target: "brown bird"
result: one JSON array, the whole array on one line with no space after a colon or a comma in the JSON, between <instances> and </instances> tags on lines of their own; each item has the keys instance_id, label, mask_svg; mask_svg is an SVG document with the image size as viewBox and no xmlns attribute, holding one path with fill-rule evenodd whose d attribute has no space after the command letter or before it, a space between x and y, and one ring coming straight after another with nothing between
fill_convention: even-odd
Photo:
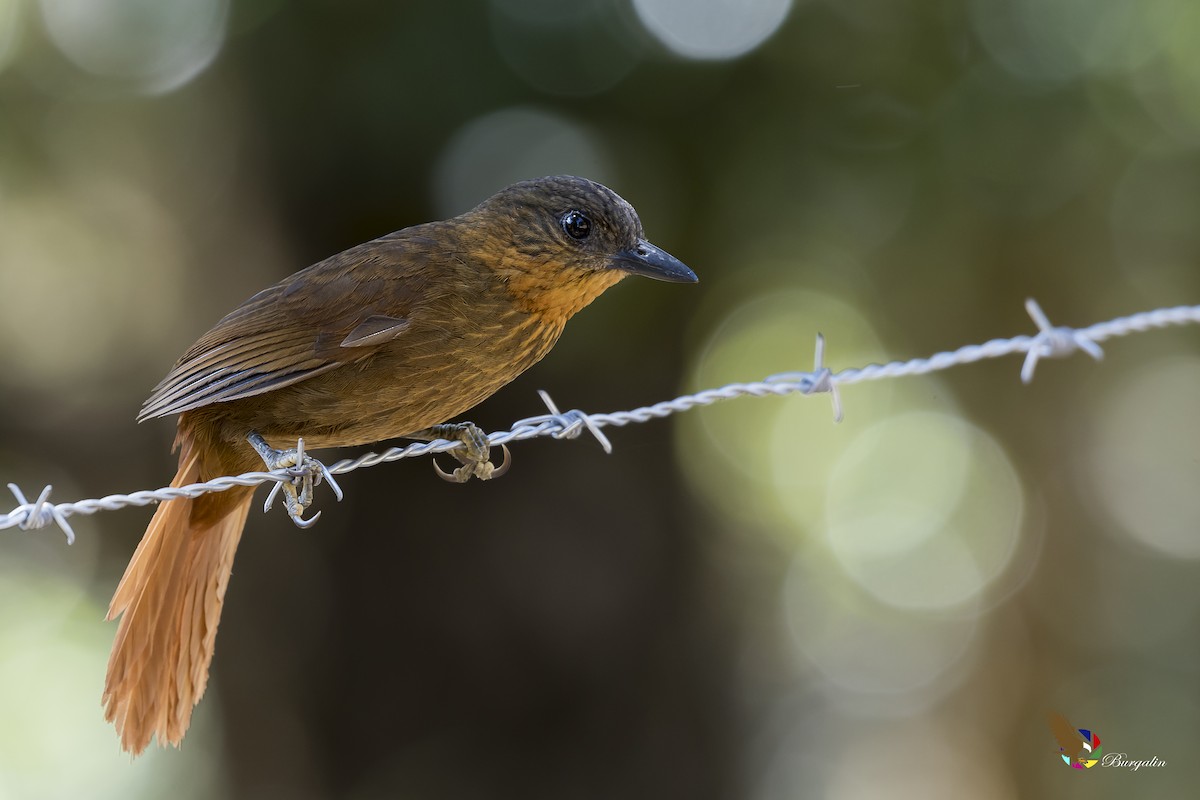
<instances>
[{"instance_id":1,"label":"brown bird","mask_svg":"<svg viewBox=\"0 0 1200 800\"><path fill-rule=\"evenodd\" d=\"M407 228L342 252L296 273L250 298L199 339L179 360L144 405L138 421L178 413L179 468L172 487L266 467L299 466L306 474L301 486L282 484L289 511L299 523L321 465L287 447L302 437L313 448L363 445L397 437L459 439L467 445L452 453L464 464L454 472L457 480L492 477L486 437L471 423L442 424L479 403L548 354L569 318L629 273L678 283L698 280L684 264L646 241L635 209L608 188L583 178L560 176L515 183L459 217ZM254 489L240 487L159 505L112 599L107 618L122 616L110 659L102 701L125 750L140 754L153 738L178 746L206 686L222 604Z\"/></svg>"},{"instance_id":2,"label":"brown bird","mask_svg":"<svg viewBox=\"0 0 1200 800\"><path fill-rule=\"evenodd\" d=\"M1056 712L1047 712L1047 719L1049 726L1062 754L1068 757L1071 764L1078 762L1085 751L1083 738L1077 729L1062 715Z\"/></svg>"}]
</instances>

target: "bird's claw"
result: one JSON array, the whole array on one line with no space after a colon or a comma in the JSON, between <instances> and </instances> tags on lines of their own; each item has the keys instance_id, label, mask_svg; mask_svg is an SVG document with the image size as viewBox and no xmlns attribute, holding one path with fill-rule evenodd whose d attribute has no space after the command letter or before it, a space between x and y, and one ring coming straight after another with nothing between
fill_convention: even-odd
<instances>
[{"instance_id":1,"label":"bird's claw","mask_svg":"<svg viewBox=\"0 0 1200 800\"><path fill-rule=\"evenodd\" d=\"M286 511L294 524L301 528L309 528L320 518L320 512L305 521L303 515L314 499L314 487L324 480L331 486L338 501L342 500L344 494L325 464L305 454L304 439L299 438L296 449L278 450L270 446L260 434L252 433L247 439L260 456L269 471L284 471L290 476L290 480L278 480L269 493L264 504L264 512L272 507L277 496L282 493Z\"/></svg>"},{"instance_id":2,"label":"bird's claw","mask_svg":"<svg viewBox=\"0 0 1200 800\"><path fill-rule=\"evenodd\" d=\"M491 445L484 431L472 423L450 423L432 427L411 436L428 440L442 439L461 442L464 446L448 451L462 465L450 472L443 470L434 459L434 468L437 475L448 482L464 483L474 477L484 481L503 476L508 470L511 463L511 455L506 445L500 445L503 452L503 461L498 467L490 462Z\"/></svg>"},{"instance_id":3,"label":"bird's claw","mask_svg":"<svg viewBox=\"0 0 1200 800\"><path fill-rule=\"evenodd\" d=\"M463 460L463 465L449 472L442 469L435 458L433 462L435 473L445 481L457 483L465 483L472 477L477 477L481 480L488 480L503 476L509 469L511 465L511 454L506 445L501 444L503 459L501 465L495 466L488 460L479 461ZM451 451L453 456L457 451Z\"/></svg>"}]
</instances>

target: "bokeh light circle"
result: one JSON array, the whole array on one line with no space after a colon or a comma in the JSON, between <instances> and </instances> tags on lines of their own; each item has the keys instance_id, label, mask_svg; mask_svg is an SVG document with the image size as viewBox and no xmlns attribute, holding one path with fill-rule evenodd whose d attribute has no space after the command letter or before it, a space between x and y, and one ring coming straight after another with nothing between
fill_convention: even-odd
<instances>
[{"instance_id":1,"label":"bokeh light circle","mask_svg":"<svg viewBox=\"0 0 1200 800\"><path fill-rule=\"evenodd\" d=\"M156 0L40 0L42 15L50 38L67 59L83 70L98 77L125 82L139 90L151 93L164 93L183 86L212 63L224 42L229 9L227 0L189 0L185 2L160 2Z\"/></svg>"},{"instance_id":2,"label":"bokeh light circle","mask_svg":"<svg viewBox=\"0 0 1200 800\"><path fill-rule=\"evenodd\" d=\"M828 482L827 514L829 523L828 536L835 550L851 557L889 555L916 547L931 536L945 523L963 491L969 456L960 421L948 415L918 412L885 419L860 434L845 450Z\"/></svg>"},{"instance_id":3,"label":"bokeh light circle","mask_svg":"<svg viewBox=\"0 0 1200 800\"><path fill-rule=\"evenodd\" d=\"M1153 24L1156 14L1145 14L1145 7L1157 5L1153 2L1094 2L1090 0L1012 0L1002 3L974 0L969 5L971 21L981 43L992 58L1012 74L1024 80L1056 83L1068 81L1086 74L1119 74L1135 70L1156 56L1162 45Z\"/></svg>"},{"instance_id":4,"label":"bokeh light circle","mask_svg":"<svg viewBox=\"0 0 1200 800\"><path fill-rule=\"evenodd\" d=\"M791 8L791 0L634 0L634 8L646 28L665 45L677 54L694 59L719 60L730 59L746 54L760 45L782 25Z\"/></svg>"},{"instance_id":5,"label":"bokeh light circle","mask_svg":"<svg viewBox=\"0 0 1200 800\"><path fill-rule=\"evenodd\" d=\"M956 729L932 720L889 726L874 726L849 740L833 760L827 787L821 796L826 800L862 800L866 798L887 798L891 800L1016 800L1021 796L1006 765L994 757L992 741L972 728Z\"/></svg>"},{"instance_id":6,"label":"bokeh light circle","mask_svg":"<svg viewBox=\"0 0 1200 800\"><path fill-rule=\"evenodd\" d=\"M0 797L86 797L90 800L114 800L139 797L169 797L187 800L228 795L215 723L220 703L205 702L188 736L188 759L173 758L178 753L155 746L142 755L132 770L129 755L118 751L113 731L100 712L98 676L103 676L113 633L112 626L99 624L105 610L78 582L51 570L20 570L10 563L0 570L0 644L6 656L0 660L0 680L8 689L0 694L0 711L6 723L0 729ZM63 769L64 752L70 754L70 768Z\"/></svg>"},{"instance_id":7,"label":"bokeh light circle","mask_svg":"<svg viewBox=\"0 0 1200 800\"><path fill-rule=\"evenodd\" d=\"M843 452L828 481L826 540L838 563L860 586L882 602L901 608L922 610L949 609L972 603L1010 564L1019 544L1024 514L1024 494L1011 461L990 435L947 412L913 411L886 417L861 433Z\"/></svg>"},{"instance_id":8,"label":"bokeh light circle","mask_svg":"<svg viewBox=\"0 0 1200 800\"><path fill-rule=\"evenodd\" d=\"M822 553L814 550L797 553L782 586L781 601L795 654L817 669L828 689L842 702L873 713L915 713L929 706L955 685L951 670L962 662L976 633L978 618L971 615L947 615L912 613L891 608L872 598L832 569Z\"/></svg>"},{"instance_id":9,"label":"bokeh light circle","mask_svg":"<svg viewBox=\"0 0 1200 800\"><path fill-rule=\"evenodd\" d=\"M604 183L612 183L612 170L600 144L585 128L559 115L533 108L517 107L497 111L471 121L455 133L439 157L434 169L433 193L439 216L448 217L462 213L500 189L516 181L556 174L576 174Z\"/></svg>"},{"instance_id":10,"label":"bokeh light circle","mask_svg":"<svg viewBox=\"0 0 1200 800\"><path fill-rule=\"evenodd\" d=\"M1112 519L1128 541L1139 544L1162 556L1200 560L1200 456L1200 418L1197 401L1200 396L1200 358L1179 357L1156 360L1123 377L1108 392L1090 422L1084 469L1090 483L1092 496L1105 516Z\"/></svg>"},{"instance_id":11,"label":"bokeh light circle","mask_svg":"<svg viewBox=\"0 0 1200 800\"><path fill-rule=\"evenodd\" d=\"M492 40L497 52L514 72L529 85L550 94L580 97L598 94L614 86L634 69L645 46L640 37L630 36L626 25L619 24L612 4L599 0L574 0L567 2L492 0L490 20Z\"/></svg>"},{"instance_id":12,"label":"bokeh light circle","mask_svg":"<svg viewBox=\"0 0 1200 800\"><path fill-rule=\"evenodd\" d=\"M0 217L6 221L5 235L0 238L0 263L22 265L21 269L0 270L0 296L21 299L0 316L0 358L11 375L32 385L57 388L69 397L79 381L111 372L113 360L130 358L157 343L155 332L165 330L173 317L174 301L186 263L184 242L176 224L143 186L114 175L95 175L46 191L0 196ZM46 325L46 310L37 298L51 298L59 324ZM144 264L154 264L154 270L142 270Z\"/></svg>"},{"instance_id":13,"label":"bokeh light circle","mask_svg":"<svg viewBox=\"0 0 1200 800\"><path fill-rule=\"evenodd\" d=\"M738 402L717 404L680 417L678 462L701 494L741 530L766 528L792 546L820 524L827 479L840 447L854 427L831 425L829 405L825 397L790 397ZM830 357L853 364L875 359L884 348L860 311L848 302L830 294L801 289L766 277L749 264L732 280L716 287L710 296L717 302L704 342L696 356L688 389L697 390L735 381L753 381L786 368L807 369L817 319L833 345ZM886 412L897 389L903 390L903 384L883 381L856 399L856 412L867 418Z\"/></svg>"}]
</instances>

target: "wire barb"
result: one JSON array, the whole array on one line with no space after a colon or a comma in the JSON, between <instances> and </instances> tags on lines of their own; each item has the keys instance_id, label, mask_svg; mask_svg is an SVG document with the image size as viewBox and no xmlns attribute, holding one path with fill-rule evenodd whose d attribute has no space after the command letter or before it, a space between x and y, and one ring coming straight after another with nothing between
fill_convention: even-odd
<instances>
[{"instance_id":1,"label":"wire barb","mask_svg":"<svg viewBox=\"0 0 1200 800\"><path fill-rule=\"evenodd\" d=\"M520 420L513 424L509 430L515 431L520 428L538 428L547 424L549 435L556 439L575 439L585 430L594 436L608 455L614 451L611 442L602 432L591 416L579 409L573 409L562 413L545 390L538 390L539 396L550 413Z\"/></svg>"},{"instance_id":2,"label":"wire barb","mask_svg":"<svg viewBox=\"0 0 1200 800\"><path fill-rule=\"evenodd\" d=\"M259 453L268 467L276 467L270 474L275 482L264 502L264 514L271 509L277 496L283 492L287 513L295 525L303 529L311 528L320 516L320 512L306 520L302 517L304 512L313 502L313 489L324 480L328 482L339 503L344 497L342 490L324 463L307 455L303 437L298 438L296 448L292 451L275 451L258 433L252 433L247 440Z\"/></svg>"},{"instance_id":3,"label":"wire barb","mask_svg":"<svg viewBox=\"0 0 1200 800\"><path fill-rule=\"evenodd\" d=\"M816 339L814 358L814 367L812 372L796 372L784 373L768 376L764 382L770 384L793 385L796 391L806 395L830 393L835 423L843 422L844 416L835 374L824 365L825 336L818 332Z\"/></svg>"},{"instance_id":4,"label":"wire barb","mask_svg":"<svg viewBox=\"0 0 1200 800\"><path fill-rule=\"evenodd\" d=\"M538 392L549 413L518 420L507 430L487 435L488 446L503 446L510 442L548 436L558 439L576 438L586 430L597 438L607 454L613 447L601 428L642 423L734 398L830 393L836 422L844 418L838 387L864 381L925 374L988 359L1025 354L1021 378L1028 384L1041 358L1060 358L1082 350L1098 361L1104 357L1099 341L1175 325L1200 324L1200 305L1157 309L1099 323L1080 329L1053 325L1037 303L1030 298L1025 307L1038 328L1038 334L996 339L927 357L832 371L824 365L825 338L818 333L812 371L781 373L753 383L733 383L626 411L588 414L577 409L561 412L547 393ZM57 524L72 544L76 535L66 519L72 515L139 506L243 486L250 487L269 482L275 483L265 505L267 509L284 486L309 476L313 486L327 480L340 502L344 493L332 476L403 459L446 452L465 446L462 441L423 441L343 460L329 467L305 454L302 439L296 449L296 462L277 470L222 477L201 483L57 504L49 503L50 485L31 503L15 484L7 484L19 505L0 517L0 530L16 527L25 531ZM302 527L310 527L319 518L320 512L308 520L292 519Z\"/></svg>"},{"instance_id":5,"label":"wire barb","mask_svg":"<svg viewBox=\"0 0 1200 800\"><path fill-rule=\"evenodd\" d=\"M47 484L34 502L30 503L17 485L9 482L7 486L18 502L18 507L8 514L10 524L0 524L0 529L15 526L25 531L46 527L52 524L57 524L66 536L68 545L74 544L75 534L66 517L65 513L53 504L48 502L53 486Z\"/></svg>"},{"instance_id":6,"label":"wire barb","mask_svg":"<svg viewBox=\"0 0 1200 800\"><path fill-rule=\"evenodd\" d=\"M1039 330L1027 352L1021 371L1022 383L1031 384L1038 361L1042 358L1063 358L1082 350L1099 362L1104 356L1102 348L1084 331L1062 326L1056 327L1052 325L1036 300L1030 298L1025 301L1025 309L1035 323Z\"/></svg>"}]
</instances>

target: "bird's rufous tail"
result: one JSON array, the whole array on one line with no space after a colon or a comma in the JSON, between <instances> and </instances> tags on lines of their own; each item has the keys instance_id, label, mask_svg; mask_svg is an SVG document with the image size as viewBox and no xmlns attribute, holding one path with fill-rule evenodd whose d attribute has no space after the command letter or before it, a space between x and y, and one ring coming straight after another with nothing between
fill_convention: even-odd
<instances>
[{"instance_id":1,"label":"bird's rufous tail","mask_svg":"<svg viewBox=\"0 0 1200 800\"><path fill-rule=\"evenodd\" d=\"M115 724L123 748L135 755L142 752L155 734L161 744L179 745L189 725L193 708L204 693L223 601L237 547L252 499L253 489L236 486L229 491L167 501L158 507L111 601L107 619L121 618L109 662L102 701L107 719ZM179 470L171 486L181 486L203 480L205 454L182 426L177 440L180 450Z\"/></svg>"}]
</instances>

